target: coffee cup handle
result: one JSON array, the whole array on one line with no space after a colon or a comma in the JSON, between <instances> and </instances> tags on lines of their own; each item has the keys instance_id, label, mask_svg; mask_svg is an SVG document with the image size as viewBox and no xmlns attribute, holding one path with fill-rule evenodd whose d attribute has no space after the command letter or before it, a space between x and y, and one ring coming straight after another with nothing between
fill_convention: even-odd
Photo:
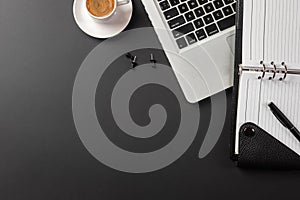
<instances>
[{"instance_id":1,"label":"coffee cup handle","mask_svg":"<svg viewBox=\"0 0 300 200\"><path fill-rule=\"evenodd\" d=\"M131 0L117 0L117 5L119 6L124 5L130 3Z\"/></svg>"}]
</instances>

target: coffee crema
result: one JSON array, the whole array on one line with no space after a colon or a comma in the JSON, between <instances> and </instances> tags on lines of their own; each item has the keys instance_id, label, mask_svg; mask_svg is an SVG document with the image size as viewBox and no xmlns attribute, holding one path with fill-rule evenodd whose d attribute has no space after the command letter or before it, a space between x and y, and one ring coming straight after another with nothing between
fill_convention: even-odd
<instances>
[{"instance_id":1,"label":"coffee crema","mask_svg":"<svg viewBox=\"0 0 300 200\"><path fill-rule=\"evenodd\" d=\"M86 0L86 5L88 10L93 16L100 17L104 17L110 14L114 11L115 5L115 0Z\"/></svg>"}]
</instances>

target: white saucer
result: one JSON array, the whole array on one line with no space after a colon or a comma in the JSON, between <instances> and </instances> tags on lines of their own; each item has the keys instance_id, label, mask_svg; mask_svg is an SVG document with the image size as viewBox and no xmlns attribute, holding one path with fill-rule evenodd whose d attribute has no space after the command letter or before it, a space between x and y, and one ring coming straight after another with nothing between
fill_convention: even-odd
<instances>
[{"instance_id":1,"label":"white saucer","mask_svg":"<svg viewBox=\"0 0 300 200\"><path fill-rule=\"evenodd\" d=\"M113 37L118 34L124 30L130 21L132 15L133 8L132 4L131 0L130 3L118 7L114 16L113 16L105 22L97 21L91 17L86 9L85 4L86 0L74 0L73 7L73 13L75 21L82 31L91 36L97 38L103 38L101 39Z\"/></svg>"}]
</instances>

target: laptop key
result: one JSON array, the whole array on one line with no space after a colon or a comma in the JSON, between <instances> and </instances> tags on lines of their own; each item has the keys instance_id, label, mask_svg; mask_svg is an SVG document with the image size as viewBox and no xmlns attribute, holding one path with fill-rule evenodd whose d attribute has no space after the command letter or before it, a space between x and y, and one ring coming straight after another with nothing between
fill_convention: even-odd
<instances>
[{"instance_id":1,"label":"laptop key","mask_svg":"<svg viewBox=\"0 0 300 200\"><path fill-rule=\"evenodd\" d=\"M191 0L187 2L189 6L190 9L193 9L197 7L198 5L197 1L195 0Z\"/></svg>"},{"instance_id":2,"label":"laptop key","mask_svg":"<svg viewBox=\"0 0 300 200\"><path fill-rule=\"evenodd\" d=\"M205 26L206 33L207 31L208 36L211 36L219 32L218 28L217 28L216 24L211 24L213 25L210 25L206 27Z\"/></svg>"},{"instance_id":3,"label":"laptop key","mask_svg":"<svg viewBox=\"0 0 300 200\"><path fill-rule=\"evenodd\" d=\"M221 10L218 10L214 12L213 15L216 21L217 20L218 20L224 17L224 15L223 15Z\"/></svg>"},{"instance_id":4,"label":"laptop key","mask_svg":"<svg viewBox=\"0 0 300 200\"><path fill-rule=\"evenodd\" d=\"M194 10L194 11L197 17L200 17L204 15L205 13L205 12L202 7L200 7Z\"/></svg>"},{"instance_id":5,"label":"laptop key","mask_svg":"<svg viewBox=\"0 0 300 200\"><path fill-rule=\"evenodd\" d=\"M173 8L169 10L164 12L164 15L167 20L172 18L178 15L179 15L179 13L177 9L178 8Z\"/></svg>"},{"instance_id":6,"label":"laptop key","mask_svg":"<svg viewBox=\"0 0 300 200\"><path fill-rule=\"evenodd\" d=\"M177 44L179 48L180 49L184 48L188 46L186 41L185 41L184 37L182 38L181 38L177 40L176 41Z\"/></svg>"},{"instance_id":7,"label":"laptop key","mask_svg":"<svg viewBox=\"0 0 300 200\"><path fill-rule=\"evenodd\" d=\"M198 0L199 4L202 5L208 2L208 0Z\"/></svg>"},{"instance_id":8,"label":"laptop key","mask_svg":"<svg viewBox=\"0 0 300 200\"><path fill-rule=\"evenodd\" d=\"M169 21L168 22L170 28L172 29L177 27L185 23L185 20L183 16L179 16L179 17L173 19Z\"/></svg>"},{"instance_id":9,"label":"laptop key","mask_svg":"<svg viewBox=\"0 0 300 200\"><path fill-rule=\"evenodd\" d=\"M204 10L207 12L205 13L209 13L213 11L214 9L213 4L211 3L207 3L209 4L204 5Z\"/></svg>"},{"instance_id":10,"label":"laptop key","mask_svg":"<svg viewBox=\"0 0 300 200\"><path fill-rule=\"evenodd\" d=\"M197 42L197 39L194 33L192 33L188 35L187 34L186 38L188 42L189 45L191 45Z\"/></svg>"},{"instance_id":11,"label":"laptop key","mask_svg":"<svg viewBox=\"0 0 300 200\"><path fill-rule=\"evenodd\" d=\"M169 0L169 1L172 6L176 6L176 5L180 4L180 0Z\"/></svg>"},{"instance_id":12,"label":"laptop key","mask_svg":"<svg viewBox=\"0 0 300 200\"><path fill-rule=\"evenodd\" d=\"M202 19L201 18L194 21L195 28L196 27L198 29L204 26L204 23Z\"/></svg>"},{"instance_id":13,"label":"laptop key","mask_svg":"<svg viewBox=\"0 0 300 200\"><path fill-rule=\"evenodd\" d=\"M203 18L205 22L207 25L213 22L214 21L212 15L210 14L203 17Z\"/></svg>"},{"instance_id":14,"label":"laptop key","mask_svg":"<svg viewBox=\"0 0 300 200\"><path fill-rule=\"evenodd\" d=\"M180 12L180 13L184 13L188 11L189 10L186 3L179 5L178 8Z\"/></svg>"},{"instance_id":15,"label":"laptop key","mask_svg":"<svg viewBox=\"0 0 300 200\"><path fill-rule=\"evenodd\" d=\"M234 0L224 0L224 1L226 5L230 4L234 2Z\"/></svg>"},{"instance_id":16,"label":"laptop key","mask_svg":"<svg viewBox=\"0 0 300 200\"><path fill-rule=\"evenodd\" d=\"M226 16L227 16L233 13L233 11L231 7L229 6L226 7L222 9L225 15Z\"/></svg>"},{"instance_id":17,"label":"laptop key","mask_svg":"<svg viewBox=\"0 0 300 200\"><path fill-rule=\"evenodd\" d=\"M196 35L199 41L204 39L208 37L207 36L204 30L205 29L201 29L197 31L196 30Z\"/></svg>"},{"instance_id":18,"label":"laptop key","mask_svg":"<svg viewBox=\"0 0 300 200\"><path fill-rule=\"evenodd\" d=\"M162 12L163 11L167 9L170 8L170 5L168 1L166 0L159 3L159 4L161 8Z\"/></svg>"},{"instance_id":19,"label":"laptop key","mask_svg":"<svg viewBox=\"0 0 300 200\"><path fill-rule=\"evenodd\" d=\"M195 30L193 25L191 24L193 23L189 23L185 25L180 27L175 30L172 31L174 37L177 38L181 36L189 33Z\"/></svg>"},{"instance_id":20,"label":"laptop key","mask_svg":"<svg viewBox=\"0 0 300 200\"><path fill-rule=\"evenodd\" d=\"M224 4L222 0L215 0L213 3L216 8L217 9L218 9L224 6Z\"/></svg>"},{"instance_id":21,"label":"laptop key","mask_svg":"<svg viewBox=\"0 0 300 200\"><path fill-rule=\"evenodd\" d=\"M232 4L233 9L236 13L236 9L237 5L235 2L234 4Z\"/></svg>"},{"instance_id":22,"label":"laptop key","mask_svg":"<svg viewBox=\"0 0 300 200\"><path fill-rule=\"evenodd\" d=\"M235 16L233 15L231 16L226 18L218 22L217 23L221 31L222 31L235 25Z\"/></svg>"},{"instance_id":23,"label":"laptop key","mask_svg":"<svg viewBox=\"0 0 300 200\"><path fill-rule=\"evenodd\" d=\"M195 19L195 16L191 10L190 12L186 13L185 16L187 21L190 21Z\"/></svg>"}]
</instances>

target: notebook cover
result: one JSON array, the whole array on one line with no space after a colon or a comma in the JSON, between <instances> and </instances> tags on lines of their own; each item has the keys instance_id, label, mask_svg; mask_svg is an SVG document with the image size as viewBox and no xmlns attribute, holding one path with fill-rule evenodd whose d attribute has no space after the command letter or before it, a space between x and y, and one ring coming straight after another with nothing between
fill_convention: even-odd
<instances>
[{"instance_id":1,"label":"notebook cover","mask_svg":"<svg viewBox=\"0 0 300 200\"><path fill-rule=\"evenodd\" d=\"M256 125L251 123L247 123L243 125L239 131L240 133L239 140L239 154L235 154L236 126L236 121L239 90L239 69L238 65L242 63L242 45L243 23L243 10L244 0L237 0L236 29L236 39L234 73L234 85L233 89L232 112L232 123L230 145L230 155L231 159L237 163L237 166L245 168L262 168L289 169L300 169L300 156L266 132ZM254 137L249 137L243 132L246 127L249 127L256 131Z\"/></svg>"},{"instance_id":2,"label":"notebook cover","mask_svg":"<svg viewBox=\"0 0 300 200\"><path fill-rule=\"evenodd\" d=\"M235 153L235 142L236 122L237 110L238 100L238 96L239 76L239 70L238 65L241 64L242 60L242 43L243 15L243 0L237 0L236 17L236 32L235 47L235 51L234 72L234 84L232 98L232 111L231 116L233 116L232 119L232 124L230 140L230 156L232 160L237 161L237 156Z\"/></svg>"},{"instance_id":3,"label":"notebook cover","mask_svg":"<svg viewBox=\"0 0 300 200\"><path fill-rule=\"evenodd\" d=\"M251 123L246 123L240 128L239 135L239 143L240 141L238 161L237 163L239 167L250 168L270 169L268 168L276 169L300 169L300 156L285 145L255 124Z\"/></svg>"}]
</instances>

